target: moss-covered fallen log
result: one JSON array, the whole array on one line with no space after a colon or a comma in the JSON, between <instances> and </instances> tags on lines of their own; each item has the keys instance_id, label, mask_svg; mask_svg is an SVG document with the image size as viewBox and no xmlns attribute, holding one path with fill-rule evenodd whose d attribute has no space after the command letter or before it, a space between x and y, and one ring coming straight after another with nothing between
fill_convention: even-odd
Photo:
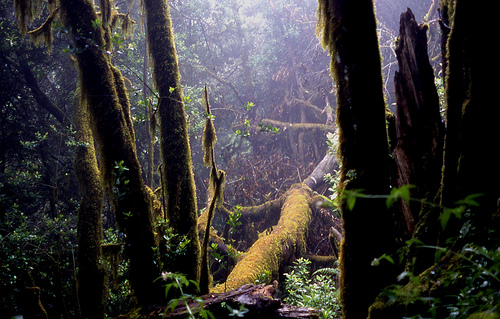
<instances>
[{"instance_id":1,"label":"moss-covered fallen log","mask_svg":"<svg viewBox=\"0 0 500 319\"><path fill-rule=\"evenodd\" d=\"M217 286L212 289L213 292L220 292L236 288L246 284L252 283L264 274L269 274L273 279L278 277L280 267L290 260L305 253L307 233L312 214L310 204L312 191L306 185L298 185L289 190L286 195L286 199L282 207L280 219L272 232L258 239L246 253L242 260L238 263L228 277L226 282Z\"/></svg>"}]
</instances>

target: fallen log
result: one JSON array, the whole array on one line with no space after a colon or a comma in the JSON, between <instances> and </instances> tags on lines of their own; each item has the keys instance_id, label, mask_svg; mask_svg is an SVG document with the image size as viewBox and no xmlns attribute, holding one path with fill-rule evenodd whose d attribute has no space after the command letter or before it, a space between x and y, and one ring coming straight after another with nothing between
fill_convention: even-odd
<instances>
[{"instance_id":1,"label":"fallen log","mask_svg":"<svg viewBox=\"0 0 500 319\"><path fill-rule=\"evenodd\" d=\"M311 308L295 307L281 303L281 299L275 298L277 289L276 284L270 285L258 285L248 284L224 293L212 293L204 295L195 300L188 302L187 306L182 305L170 310L165 306L143 309L139 318L147 318L151 319L160 318L185 318L188 314L188 307L193 312L199 312L202 304L204 309L210 311L215 318L227 318L231 317L231 313L230 309L243 309L244 313L244 318L267 318L271 319L276 318L319 318L319 312Z\"/></svg>"},{"instance_id":2,"label":"fallen log","mask_svg":"<svg viewBox=\"0 0 500 319\"><path fill-rule=\"evenodd\" d=\"M310 206L312 191L305 184L300 184L293 187L287 192L285 201L282 207L280 219L274 229L271 233L258 239L245 254L245 255L236 265L229 275L225 283L220 284L212 289L213 292L221 292L227 289L234 289L243 285L255 282L264 274L268 274L274 279L278 278L280 267L287 263L304 254L306 250L306 241L309 224L312 216L312 211Z\"/></svg>"},{"instance_id":3,"label":"fallen log","mask_svg":"<svg viewBox=\"0 0 500 319\"><path fill-rule=\"evenodd\" d=\"M275 120L269 119L263 119L262 122L263 125L271 125L280 128L284 131L287 130L294 131L317 130L328 132L334 132L334 126L320 123L295 123L283 122Z\"/></svg>"}]
</instances>

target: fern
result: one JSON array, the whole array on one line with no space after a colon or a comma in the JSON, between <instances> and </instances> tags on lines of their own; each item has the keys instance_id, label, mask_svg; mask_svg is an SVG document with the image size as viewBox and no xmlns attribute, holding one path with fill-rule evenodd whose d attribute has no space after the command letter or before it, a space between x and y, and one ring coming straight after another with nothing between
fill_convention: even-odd
<instances>
[{"instance_id":1,"label":"fern","mask_svg":"<svg viewBox=\"0 0 500 319\"><path fill-rule=\"evenodd\" d=\"M339 269L337 268L322 268L317 270L312 274L312 278L313 277L320 275L332 277L338 276L340 273Z\"/></svg>"}]
</instances>

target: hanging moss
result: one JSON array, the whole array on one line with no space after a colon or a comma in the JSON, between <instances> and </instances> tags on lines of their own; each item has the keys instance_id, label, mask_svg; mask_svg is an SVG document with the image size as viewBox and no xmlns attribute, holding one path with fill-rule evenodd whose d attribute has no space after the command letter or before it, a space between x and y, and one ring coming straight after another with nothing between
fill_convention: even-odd
<instances>
[{"instance_id":1,"label":"hanging moss","mask_svg":"<svg viewBox=\"0 0 500 319\"><path fill-rule=\"evenodd\" d=\"M117 77L114 76L109 57L102 48L106 48L103 31L91 24L98 19L92 2L88 0L60 0L61 17L71 31L77 53L75 55L81 79L82 94L86 96L89 109L90 121L94 137L98 142L104 180L111 191L116 179L112 178L115 164L123 161L123 166L127 168L122 177L129 182L122 196L113 196L113 202L116 212L116 218L120 228L126 233L126 246L125 253L130 257L130 281L135 294L140 304L147 304L161 301L162 297L161 285L153 283L160 275L155 247L155 243L149 196L142 179L140 165L136 153L134 135L124 110L129 108L123 106L121 102L128 104L119 98L122 88L117 88Z\"/></svg>"},{"instance_id":2,"label":"hanging moss","mask_svg":"<svg viewBox=\"0 0 500 319\"><path fill-rule=\"evenodd\" d=\"M19 28L22 35L25 35L27 30L27 24L33 21L37 17L41 14L45 5L45 1L41 0L14 0L14 7L18 23ZM53 0L48 2L50 3L54 1Z\"/></svg>"},{"instance_id":3,"label":"hanging moss","mask_svg":"<svg viewBox=\"0 0 500 319\"><path fill-rule=\"evenodd\" d=\"M306 239L309 225L312 213L310 206L311 190L304 186L297 186L288 192L281 211L281 216L279 221L272 233L257 240L246 253L242 260L238 263L228 277L226 282L217 286L212 289L213 292L221 292L225 289L230 290L241 286L245 284L253 283L264 274L268 273L274 278L278 278L280 266L293 260L305 254L306 248Z\"/></svg>"},{"instance_id":4,"label":"hanging moss","mask_svg":"<svg viewBox=\"0 0 500 319\"><path fill-rule=\"evenodd\" d=\"M212 115L210 110L210 106L208 98L208 94L206 84L205 86L204 93L202 99L202 105L204 106L206 114L204 115L206 116L204 130L202 138L202 145L204 153L203 161L205 166L208 167L212 166L214 162L214 148L217 138L214 125L211 117Z\"/></svg>"},{"instance_id":5,"label":"hanging moss","mask_svg":"<svg viewBox=\"0 0 500 319\"><path fill-rule=\"evenodd\" d=\"M53 22L57 17L59 9L54 9L49 16L43 24L38 28L32 31L28 32L33 42L37 46L41 44L47 45L48 51L51 51L53 39L52 30L51 26Z\"/></svg>"}]
</instances>

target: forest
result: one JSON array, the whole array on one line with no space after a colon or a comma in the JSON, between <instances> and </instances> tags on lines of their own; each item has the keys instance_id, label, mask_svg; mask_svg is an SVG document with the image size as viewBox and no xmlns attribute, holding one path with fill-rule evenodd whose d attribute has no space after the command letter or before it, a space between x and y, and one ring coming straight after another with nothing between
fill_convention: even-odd
<instances>
[{"instance_id":1,"label":"forest","mask_svg":"<svg viewBox=\"0 0 500 319\"><path fill-rule=\"evenodd\" d=\"M500 166L495 145L500 141L497 98L499 62L493 48L496 12L489 5L457 0L7 0L0 4L0 319L209 318L500 318Z\"/></svg>"}]
</instances>

